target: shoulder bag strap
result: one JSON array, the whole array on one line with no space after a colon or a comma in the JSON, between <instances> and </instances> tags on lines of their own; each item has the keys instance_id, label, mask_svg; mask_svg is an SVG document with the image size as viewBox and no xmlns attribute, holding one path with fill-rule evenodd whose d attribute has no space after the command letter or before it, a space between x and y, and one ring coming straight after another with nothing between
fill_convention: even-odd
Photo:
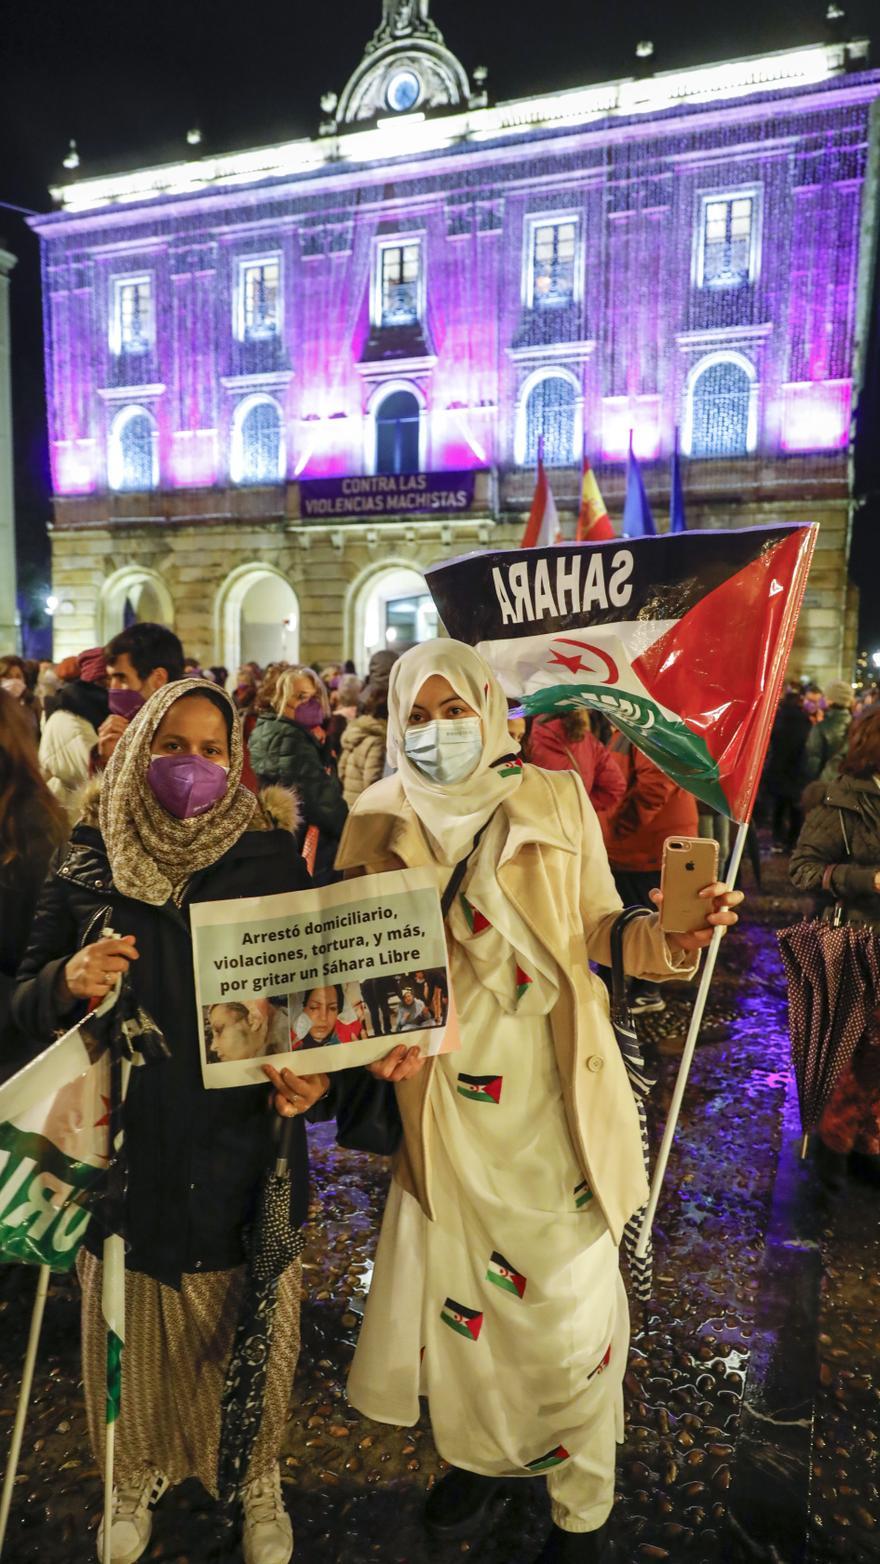
<instances>
[{"instance_id":1,"label":"shoulder bag strap","mask_svg":"<svg viewBox=\"0 0 880 1564\"><path fill-rule=\"evenodd\" d=\"M628 924L638 917L649 915L649 909L639 906L634 906L624 909L619 913L612 927L610 941L611 945L612 1001L612 1014L621 1014L626 1004L626 992L623 956L623 935Z\"/></svg>"},{"instance_id":2,"label":"shoulder bag strap","mask_svg":"<svg viewBox=\"0 0 880 1564\"><path fill-rule=\"evenodd\" d=\"M477 848L486 828L484 825L477 834L469 851L455 866L441 898L441 908L444 921L448 915L465 876L470 861Z\"/></svg>"}]
</instances>

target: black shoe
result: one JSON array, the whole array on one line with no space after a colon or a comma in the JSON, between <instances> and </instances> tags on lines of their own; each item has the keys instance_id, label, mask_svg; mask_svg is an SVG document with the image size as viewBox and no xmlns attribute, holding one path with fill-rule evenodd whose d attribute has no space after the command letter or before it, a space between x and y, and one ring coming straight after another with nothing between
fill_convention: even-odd
<instances>
[{"instance_id":1,"label":"black shoe","mask_svg":"<svg viewBox=\"0 0 880 1564\"><path fill-rule=\"evenodd\" d=\"M579 1533L567 1532L554 1525L541 1551L532 1564L615 1564L620 1555L610 1537L608 1522L600 1528L591 1532Z\"/></svg>"},{"instance_id":2,"label":"black shoe","mask_svg":"<svg viewBox=\"0 0 880 1564\"><path fill-rule=\"evenodd\" d=\"M830 1193L838 1193L845 1187L848 1159L845 1154L835 1152L820 1139L816 1147L816 1162L819 1179L823 1187Z\"/></svg>"},{"instance_id":3,"label":"black shoe","mask_svg":"<svg viewBox=\"0 0 880 1564\"><path fill-rule=\"evenodd\" d=\"M504 1478L489 1477L452 1467L432 1488L425 1503L424 1518L427 1531L437 1540L457 1540L474 1536L483 1530L506 1500L510 1486Z\"/></svg>"}]
</instances>

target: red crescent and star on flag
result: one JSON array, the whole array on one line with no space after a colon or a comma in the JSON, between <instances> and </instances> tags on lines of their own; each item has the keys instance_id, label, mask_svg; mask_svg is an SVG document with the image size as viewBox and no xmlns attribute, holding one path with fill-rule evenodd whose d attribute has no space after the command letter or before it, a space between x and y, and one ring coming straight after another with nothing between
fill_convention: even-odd
<instances>
[{"instance_id":1,"label":"red crescent and star on flag","mask_svg":"<svg viewBox=\"0 0 880 1564\"><path fill-rule=\"evenodd\" d=\"M573 676L587 672L594 680L597 676L597 671L591 663L584 661L583 655L584 651L602 664L606 671L605 678L599 678L599 682L614 684L619 681L619 671L617 665L606 651L592 644L566 637L560 637L558 645L577 648L576 652L566 653L553 646L550 666L565 666Z\"/></svg>"}]
</instances>

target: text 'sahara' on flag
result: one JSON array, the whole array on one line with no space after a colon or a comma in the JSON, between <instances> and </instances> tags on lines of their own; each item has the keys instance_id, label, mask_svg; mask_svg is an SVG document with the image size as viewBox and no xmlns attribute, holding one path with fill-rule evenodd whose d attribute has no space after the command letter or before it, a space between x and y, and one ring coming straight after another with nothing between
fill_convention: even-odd
<instances>
[{"instance_id":1,"label":"text 'sahara' on flag","mask_svg":"<svg viewBox=\"0 0 880 1564\"><path fill-rule=\"evenodd\" d=\"M783 525L737 531L694 532L540 550L486 552L439 565L426 573L429 586L447 633L476 647L496 671L508 696L521 699L528 714L559 714L582 704L605 712L615 726L676 781L712 807L740 822L749 818L792 643L817 533L815 525Z\"/></svg>"}]
</instances>

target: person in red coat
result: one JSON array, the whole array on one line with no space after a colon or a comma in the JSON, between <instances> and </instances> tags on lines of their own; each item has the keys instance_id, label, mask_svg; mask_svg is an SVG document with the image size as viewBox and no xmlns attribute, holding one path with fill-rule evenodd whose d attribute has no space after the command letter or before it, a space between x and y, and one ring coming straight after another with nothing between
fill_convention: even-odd
<instances>
[{"instance_id":1,"label":"person in red coat","mask_svg":"<svg viewBox=\"0 0 880 1564\"><path fill-rule=\"evenodd\" d=\"M626 784L620 768L606 746L591 732L589 712L584 708L576 708L562 716L540 720L532 727L528 753L530 762L542 768L556 770L569 769L579 772L591 802L598 813L611 810L622 799Z\"/></svg>"},{"instance_id":2,"label":"person in red coat","mask_svg":"<svg viewBox=\"0 0 880 1564\"><path fill-rule=\"evenodd\" d=\"M624 778L625 791L619 802L606 814L600 816L609 861L617 888L625 906L642 905L655 909L648 893L659 885L663 845L669 836L696 836L698 832L697 800L680 787L619 732L610 740L609 753ZM631 1003L635 1011L662 1010L665 1006L659 987L639 980L632 984Z\"/></svg>"}]
</instances>

